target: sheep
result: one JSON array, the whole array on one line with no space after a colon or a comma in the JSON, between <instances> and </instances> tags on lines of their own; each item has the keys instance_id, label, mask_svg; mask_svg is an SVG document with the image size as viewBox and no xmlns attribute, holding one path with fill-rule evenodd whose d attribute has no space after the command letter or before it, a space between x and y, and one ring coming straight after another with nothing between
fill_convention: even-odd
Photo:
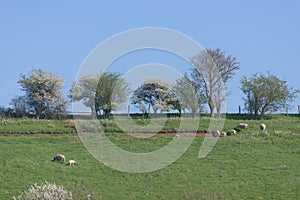
<instances>
[{"instance_id":1,"label":"sheep","mask_svg":"<svg viewBox=\"0 0 300 200\"><path fill-rule=\"evenodd\" d=\"M233 130L228 131L227 134L229 136L234 135L238 132L237 131L233 129Z\"/></svg>"},{"instance_id":2,"label":"sheep","mask_svg":"<svg viewBox=\"0 0 300 200\"><path fill-rule=\"evenodd\" d=\"M220 137L224 137L228 135L227 134L226 132L221 132L220 135Z\"/></svg>"},{"instance_id":3,"label":"sheep","mask_svg":"<svg viewBox=\"0 0 300 200\"><path fill-rule=\"evenodd\" d=\"M64 162L65 162L65 156L62 154L57 154L53 159L53 161Z\"/></svg>"},{"instance_id":4,"label":"sheep","mask_svg":"<svg viewBox=\"0 0 300 200\"><path fill-rule=\"evenodd\" d=\"M73 165L77 164L75 160L69 160L69 164L70 166Z\"/></svg>"},{"instance_id":5,"label":"sheep","mask_svg":"<svg viewBox=\"0 0 300 200\"><path fill-rule=\"evenodd\" d=\"M175 138L180 138L180 135L178 134L174 135L177 137Z\"/></svg>"},{"instance_id":6,"label":"sheep","mask_svg":"<svg viewBox=\"0 0 300 200\"><path fill-rule=\"evenodd\" d=\"M246 123L241 123L239 124L238 124L236 128L241 129L248 129L248 124Z\"/></svg>"},{"instance_id":7,"label":"sheep","mask_svg":"<svg viewBox=\"0 0 300 200\"><path fill-rule=\"evenodd\" d=\"M216 131L212 131L212 136L215 137L220 137L220 131L218 130Z\"/></svg>"},{"instance_id":8,"label":"sheep","mask_svg":"<svg viewBox=\"0 0 300 200\"><path fill-rule=\"evenodd\" d=\"M261 131L265 131L266 127L267 126L263 123L261 124L260 125L260 129Z\"/></svg>"}]
</instances>

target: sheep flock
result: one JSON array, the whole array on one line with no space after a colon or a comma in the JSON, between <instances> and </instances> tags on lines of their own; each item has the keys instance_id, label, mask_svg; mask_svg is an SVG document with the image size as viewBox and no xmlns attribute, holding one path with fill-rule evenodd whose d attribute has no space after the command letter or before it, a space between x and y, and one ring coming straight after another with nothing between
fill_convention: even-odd
<instances>
[{"instance_id":1,"label":"sheep flock","mask_svg":"<svg viewBox=\"0 0 300 200\"><path fill-rule=\"evenodd\" d=\"M235 128L227 132L221 132L218 130L216 131L212 131L211 133L213 137L220 137L231 136L237 134L237 132L241 131L242 129L247 130L248 130L249 126L247 123L239 123ZM267 125L263 123L259 125L259 129L262 131L265 131L267 126L265 126Z\"/></svg>"}]
</instances>

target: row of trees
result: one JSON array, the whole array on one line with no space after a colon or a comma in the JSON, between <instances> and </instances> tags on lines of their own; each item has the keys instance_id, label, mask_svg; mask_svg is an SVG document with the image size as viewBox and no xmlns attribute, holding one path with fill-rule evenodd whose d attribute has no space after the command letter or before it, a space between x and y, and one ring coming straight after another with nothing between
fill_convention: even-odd
<instances>
[{"instance_id":1,"label":"row of trees","mask_svg":"<svg viewBox=\"0 0 300 200\"><path fill-rule=\"evenodd\" d=\"M102 116L107 119L112 111L122 109L127 104L130 93L130 103L142 112L150 114L151 108L155 115L158 111L165 112L176 110L180 113L187 110L194 116L199 112L203 112L206 103L213 118L216 112L219 118L222 111L222 106L225 100L226 95L226 85L240 67L240 63L232 55L227 55L219 49L214 49L200 52L189 60L194 67L191 70L173 84L158 78L148 79L139 87L132 92L130 86L120 74L115 72L107 72L95 75L87 75L82 77L72 85L67 98L64 98L61 91L63 86L63 79L53 73L40 70L34 70L28 75L21 74L19 81L20 86L25 95L16 97L11 100L11 105L16 117L24 117L30 114L36 116L36 118L60 118L66 114L67 103L79 101L83 102L85 106L90 108L93 117ZM250 77L242 76L241 83L241 89L245 95L244 99L244 107L247 112L257 117L262 116L268 112L275 112L286 106L290 102L295 99L298 90L295 90L287 85L286 81L280 79L271 73L263 74L256 73Z\"/></svg>"}]
</instances>

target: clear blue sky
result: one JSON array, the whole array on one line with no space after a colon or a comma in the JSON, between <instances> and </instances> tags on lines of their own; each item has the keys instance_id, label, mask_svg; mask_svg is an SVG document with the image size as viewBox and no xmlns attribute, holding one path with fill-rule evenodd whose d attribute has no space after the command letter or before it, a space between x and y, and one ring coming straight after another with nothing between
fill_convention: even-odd
<instances>
[{"instance_id":1,"label":"clear blue sky","mask_svg":"<svg viewBox=\"0 0 300 200\"><path fill-rule=\"evenodd\" d=\"M231 94L227 101L227 112L237 112L238 105L242 105L242 94L239 88L239 82L242 75L250 75L256 72L264 72L269 71L283 79L287 80L288 84L296 88L300 88L300 61L299 57L300 49L300 1L296 0L280 1L281 0L249 1L229 0L225 1L217 0L203 1L199 0L181 1L171 0L133 1L129 0L123 1L118 0L102 1L30 1L12 1L0 1L0 65L1 69L0 80L1 88L0 105L8 106L10 100L13 96L21 94L17 82L21 73L27 73L35 68L39 68L56 73L65 79L64 93L66 94L70 87L83 60L94 47L104 40L113 35L129 29L143 27L162 27L176 30L193 38L205 48L219 48L235 56L241 64L241 68L228 86L228 90ZM298 98L294 105L300 104ZM296 113L296 107L292 110Z\"/></svg>"}]
</instances>

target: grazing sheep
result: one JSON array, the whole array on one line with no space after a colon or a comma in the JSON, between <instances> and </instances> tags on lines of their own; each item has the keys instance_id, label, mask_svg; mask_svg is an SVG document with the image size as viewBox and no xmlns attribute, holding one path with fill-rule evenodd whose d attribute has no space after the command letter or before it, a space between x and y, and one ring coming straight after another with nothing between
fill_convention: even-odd
<instances>
[{"instance_id":1,"label":"grazing sheep","mask_svg":"<svg viewBox=\"0 0 300 200\"><path fill-rule=\"evenodd\" d=\"M53 159L53 161L64 162L65 162L65 156L62 154L57 154Z\"/></svg>"},{"instance_id":2,"label":"grazing sheep","mask_svg":"<svg viewBox=\"0 0 300 200\"><path fill-rule=\"evenodd\" d=\"M226 132L221 132L220 135L220 137L224 137L228 135L227 134Z\"/></svg>"},{"instance_id":3,"label":"grazing sheep","mask_svg":"<svg viewBox=\"0 0 300 200\"><path fill-rule=\"evenodd\" d=\"M73 120L67 120L65 123L65 127L68 127L75 128L75 124Z\"/></svg>"},{"instance_id":4,"label":"grazing sheep","mask_svg":"<svg viewBox=\"0 0 300 200\"><path fill-rule=\"evenodd\" d=\"M227 134L229 136L234 135L238 132L237 131L233 129L233 130L228 131Z\"/></svg>"},{"instance_id":5,"label":"grazing sheep","mask_svg":"<svg viewBox=\"0 0 300 200\"><path fill-rule=\"evenodd\" d=\"M241 123L237 125L237 128L240 129L248 129L248 124L246 123Z\"/></svg>"},{"instance_id":6,"label":"grazing sheep","mask_svg":"<svg viewBox=\"0 0 300 200\"><path fill-rule=\"evenodd\" d=\"M235 127L233 130L237 131L235 132L237 133L241 131L241 129Z\"/></svg>"},{"instance_id":7,"label":"grazing sheep","mask_svg":"<svg viewBox=\"0 0 300 200\"><path fill-rule=\"evenodd\" d=\"M215 137L220 137L220 131L218 130L216 131L212 131L212 136Z\"/></svg>"},{"instance_id":8,"label":"grazing sheep","mask_svg":"<svg viewBox=\"0 0 300 200\"><path fill-rule=\"evenodd\" d=\"M75 165L76 163L76 161L74 160L69 160L69 165L72 166L70 165Z\"/></svg>"},{"instance_id":9,"label":"grazing sheep","mask_svg":"<svg viewBox=\"0 0 300 200\"><path fill-rule=\"evenodd\" d=\"M266 127L267 126L263 123L261 124L260 125L260 129L261 131L265 131Z\"/></svg>"}]
</instances>

